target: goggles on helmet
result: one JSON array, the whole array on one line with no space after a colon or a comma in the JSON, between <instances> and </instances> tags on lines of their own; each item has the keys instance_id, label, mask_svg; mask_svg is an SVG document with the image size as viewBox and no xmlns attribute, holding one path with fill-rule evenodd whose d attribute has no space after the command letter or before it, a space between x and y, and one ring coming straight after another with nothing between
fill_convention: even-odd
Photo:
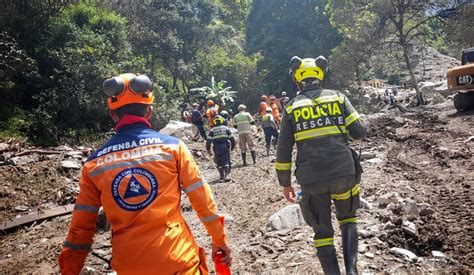
<instances>
[{"instance_id":1,"label":"goggles on helmet","mask_svg":"<svg viewBox=\"0 0 474 275\"><path fill-rule=\"evenodd\" d=\"M290 60L289 67L289 71L290 75L294 77L294 80L298 83L308 78L315 78L321 81L324 79L327 66L327 60L322 56L317 57L316 59L310 58L301 59L296 56Z\"/></svg>"},{"instance_id":2,"label":"goggles on helmet","mask_svg":"<svg viewBox=\"0 0 474 275\"><path fill-rule=\"evenodd\" d=\"M140 103L143 104L152 104L154 100L154 97L152 93L152 81L145 75L136 75L128 73L107 79L103 83L103 91L108 97L107 104L110 109L114 110L128 104Z\"/></svg>"},{"instance_id":3,"label":"goggles on helmet","mask_svg":"<svg viewBox=\"0 0 474 275\"><path fill-rule=\"evenodd\" d=\"M224 124L225 119L222 117L218 115L218 117L217 115L214 119L214 124L216 125L220 125Z\"/></svg>"}]
</instances>

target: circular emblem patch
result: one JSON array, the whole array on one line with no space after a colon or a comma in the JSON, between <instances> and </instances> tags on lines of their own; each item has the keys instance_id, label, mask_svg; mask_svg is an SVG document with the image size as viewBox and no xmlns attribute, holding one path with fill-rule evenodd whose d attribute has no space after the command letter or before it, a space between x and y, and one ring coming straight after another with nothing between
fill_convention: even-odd
<instances>
[{"instance_id":1,"label":"circular emblem patch","mask_svg":"<svg viewBox=\"0 0 474 275\"><path fill-rule=\"evenodd\" d=\"M158 193L158 183L154 175L147 170L142 168L128 168L117 174L112 183L112 194L114 199L121 208L130 211L137 211L146 207L154 201Z\"/></svg>"}]
</instances>

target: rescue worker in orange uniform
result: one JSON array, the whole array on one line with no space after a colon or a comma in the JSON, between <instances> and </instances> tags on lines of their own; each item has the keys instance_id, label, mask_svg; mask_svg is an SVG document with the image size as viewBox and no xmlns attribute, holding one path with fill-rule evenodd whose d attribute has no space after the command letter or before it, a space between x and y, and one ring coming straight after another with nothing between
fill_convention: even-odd
<instances>
[{"instance_id":1,"label":"rescue worker in orange uniform","mask_svg":"<svg viewBox=\"0 0 474 275\"><path fill-rule=\"evenodd\" d=\"M278 126L279 125L281 121L281 118L279 108L276 102L276 98L273 94L271 97L270 95L270 106L272 110L272 114L275 122Z\"/></svg>"},{"instance_id":2,"label":"rescue worker in orange uniform","mask_svg":"<svg viewBox=\"0 0 474 275\"><path fill-rule=\"evenodd\" d=\"M259 106L259 110L258 112L260 116L261 117L265 116L266 112L267 104L267 97L266 95L262 95L261 97L261 101Z\"/></svg>"},{"instance_id":3,"label":"rescue worker in orange uniform","mask_svg":"<svg viewBox=\"0 0 474 275\"><path fill-rule=\"evenodd\" d=\"M214 120L215 116L219 115L219 105L215 104L212 100L208 100L207 103L208 108L206 112L206 116L207 116L209 122L209 126L212 128L214 125Z\"/></svg>"},{"instance_id":4,"label":"rescue worker in orange uniform","mask_svg":"<svg viewBox=\"0 0 474 275\"><path fill-rule=\"evenodd\" d=\"M212 239L212 250L213 256L222 250L226 256L221 260L226 264L230 264L231 260L222 218L217 213L217 208L212 196L211 189L201 176L198 168L185 144L176 138L164 135L151 129L148 120L152 114L152 104L154 100L151 80L145 75L124 74L104 81L104 92L108 97L107 103L110 110L110 115L117 124L115 128L117 132L109 141L87 159L82 169L80 183L80 192L77 198L68 235L58 260L61 274L79 274L92 245L98 210L102 206L112 227L112 256L111 265L118 274L208 274L204 250L197 245L189 228L181 215L181 192L186 194Z\"/></svg>"}]
</instances>

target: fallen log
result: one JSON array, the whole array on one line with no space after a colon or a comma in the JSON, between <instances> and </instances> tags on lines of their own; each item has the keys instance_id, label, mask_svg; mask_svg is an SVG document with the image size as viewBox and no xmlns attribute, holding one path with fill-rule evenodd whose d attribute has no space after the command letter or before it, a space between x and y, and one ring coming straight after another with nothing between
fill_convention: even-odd
<instances>
[{"instance_id":1,"label":"fallen log","mask_svg":"<svg viewBox=\"0 0 474 275\"><path fill-rule=\"evenodd\" d=\"M46 150L34 149L33 150L21 151L23 152L16 153L11 156L14 157L15 157L27 155L36 153L37 154L58 154L65 153L62 151Z\"/></svg>"},{"instance_id":2,"label":"fallen log","mask_svg":"<svg viewBox=\"0 0 474 275\"><path fill-rule=\"evenodd\" d=\"M0 229L4 234L8 230L14 229L14 228L34 222L59 216L71 213L74 208L74 204L68 204L68 205L46 210L33 213L14 219L10 221L2 222L0 225Z\"/></svg>"}]
</instances>

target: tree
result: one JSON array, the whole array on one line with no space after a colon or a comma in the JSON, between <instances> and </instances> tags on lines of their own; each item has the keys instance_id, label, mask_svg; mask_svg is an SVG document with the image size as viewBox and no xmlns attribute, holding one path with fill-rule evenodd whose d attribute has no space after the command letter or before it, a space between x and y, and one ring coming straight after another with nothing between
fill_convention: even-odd
<instances>
[{"instance_id":1,"label":"tree","mask_svg":"<svg viewBox=\"0 0 474 275\"><path fill-rule=\"evenodd\" d=\"M326 10L330 16L331 25L337 29L344 39L342 43L332 50L330 61L332 70L331 79L333 83L335 82L336 86L352 86L352 82L356 82L358 87L362 86L363 70L374 54L380 48L381 32L376 30L379 28L376 15L371 12L364 6L358 6L355 1L337 0L330 0L326 6Z\"/></svg>"},{"instance_id":2,"label":"tree","mask_svg":"<svg viewBox=\"0 0 474 275\"><path fill-rule=\"evenodd\" d=\"M246 50L248 54L260 53L263 57L259 64L259 70L263 75L262 82L268 92L278 93L282 90L295 92L296 88L288 74L288 62L292 56L297 55L301 57L316 57L320 55L329 56L331 49L340 44L341 38L336 29L333 28L324 12L324 8L327 2L326 0L254 0L247 18L246 33Z\"/></svg>"},{"instance_id":3,"label":"tree","mask_svg":"<svg viewBox=\"0 0 474 275\"><path fill-rule=\"evenodd\" d=\"M373 7L369 7L379 18L379 23L383 28L384 33L387 38L386 43L390 44L394 43L399 45L402 48L404 60L411 77L412 84L416 91L417 104L422 105L425 103L414 72L412 61L410 57L410 51L414 39L423 35L423 28L425 23L435 15L429 15L429 10L434 9L436 4L431 0L381 0L375 2Z\"/></svg>"},{"instance_id":4,"label":"tree","mask_svg":"<svg viewBox=\"0 0 474 275\"><path fill-rule=\"evenodd\" d=\"M226 82L228 81L222 80L216 83L214 76L212 76L210 86L206 86L198 88L194 88L189 91L192 92L198 92L200 97L203 97L207 99L212 99L218 104L224 107L230 102L234 102L235 96L238 93L235 91L231 91L232 87L225 87Z\"/></svg>"}]
</instances>

